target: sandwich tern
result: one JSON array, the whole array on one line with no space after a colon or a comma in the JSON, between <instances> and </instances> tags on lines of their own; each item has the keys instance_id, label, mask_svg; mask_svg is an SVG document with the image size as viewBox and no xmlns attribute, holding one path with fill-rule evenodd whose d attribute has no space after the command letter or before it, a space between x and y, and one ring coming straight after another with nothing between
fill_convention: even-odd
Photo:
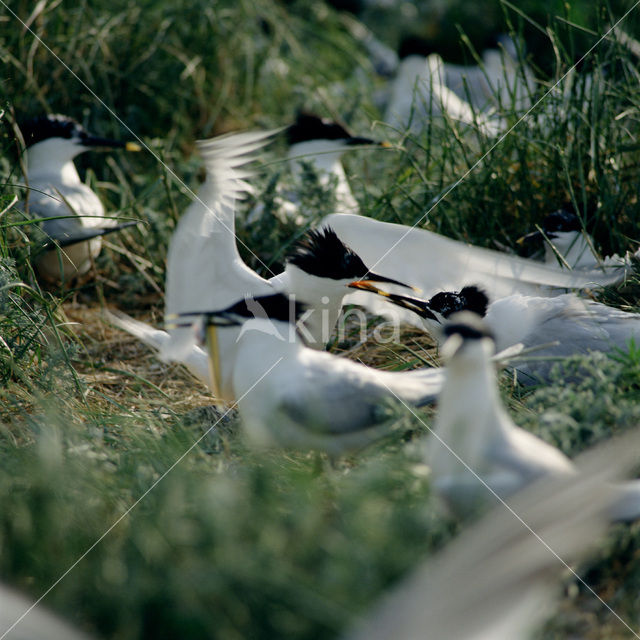
<instances>
[{"instance_id":1,"label":"sandwich tern","mask_svg":"<svg viewBox=\"0 0 640 640\"><path fill-rule=\"evenodd\" d=\"M568 289L583 289L614 284L624 279L628 269L624 264L572 271L453 240L425 229L375 220L366 217L347 214L330 214L322 222L332 227L340 239L359 255L372 268L400 281L420 288L425 296L431 296L441 290L450 291L469 285L479 285L494 299L517 293L532 295L553 295ZM360 304L360 297L350 298L346 301Z\"/></svg>"},{"instance_id":2,"label":"sandwich tern","mask_svg":"<svg viewBox=\"0 0 640 640\"><path fill-rule=\"evenodd\" d=\"M454 512L463 516L470 514L488 499L497 497L505 499L540 477L575 474L575 466L562 452L534 435L515 425L500 400L494 363L490 360L496 347L493 336L479 316L470 312L463 312L453 315L443 331L446 339L441 352L447 363L445 380L438 401L439 408L433 432L428 441L427 462L431 470L435 488ZM611 518L635 519L640 515L640 480L625 485L611 511Z\"/></svg>"},{"instance_id":3,"label":"sandwich tern","mask_svg":"<svg viewBox=\"0 0 640 640\"><path fill-rule=\"evenodd\" d=\"M638 438L635 432L599 446L576 459L576 473L541 479L509 500L507 505L498 504L478 521L472 524L438 554L422 563L379 601L346 636L344 640L417 640L421 639L484 640L524 640L552 612L562 577L567 567L583 558L605 531L616 495L612 484L622 479L637 462Z\"/></svg>"},{"instance_id":4,"label":"sandwich tern","mask_svg":"<svg viewBox=\"0 0 640 640\"><path fill-rule=\"evenodd\" d=\"M27 184L29 189L25 207L31 217L45 219L41 227L49 239L36 261L36 269L46 279L54 282L69 279L86 273L101 250L101 236L117 231L137 223L131 222L118 225L113 220L105 219L105 210L99 198L80 178L73 162L73 158L86 151L97 148L123 148L129 151L139 151L140 147L136 143L112 140L93 136L71 118L61 115L48 115L31 119L21 124L20 129L26 146Z\"/></svg>"},{"instance_id":5,"label":"sandwich tern","mask_svg":"<svg viewBox=\"0 0 640 640\"><path fill-rule=\"evenodd\" d=\"M231 376L233 392L247 437L256 446L279 446L320 449L336 456L346 450L362 447L389 431L402 401L415 406L431 403L439 392L442 382L442 370L428 369L400 373L380 371L336 355L308 348L296 332L296 322L304 311L304 306L281 293L244 298L225 309L178 315L178 323L190 325L192 320L207 333L209 326L217 327L220 334L234 328L235 350Z\"/></svg>"},{"instance_id":6,"label":"sandwich tern","mask_svg":"<svg viewBox=\"0 0 640 640\"><path fill-rule=\"evenodd\" d=\"M323 348L337 319L349 283L360 278L400 285L401 282L370 272L360 258L340 241L332 231L327 229L311 232L296 248L283 273L269 281L261 277L243 262L238 252L235 235L235 203L252 189L246 180L250 175L245 165L254 160L256 151L262 148L276 131L229 134L198 143L206 166L206 178L195 201L191 203L180 220L170 242L167 263L165 314L170 319L181 313L224 308L244 295L265 295L281 291L293 294L297 300L309 305L304 322L308 343L318 349ZM165 333L121 316L111 319L114 323L159 351L162 359L185 363L198 378L208 384L217 398L233 401L231 375L238 329L226 329L222 334L213 359L214 371L209 373L206 356L196 343L193 331L179 326Z\"/></svg>"},{"instance_id":7,"label":"sandwich tern","mask_svg":"<svg viewBox=\"0 0 640 640\"><path fill-rule=\"evenodd\" d=\"M542 221L541 228L524 236L518 240L518 244L529 245L540 245L544 242L544 260L546 264L564 266L574 269L594 269L601 265L608 266L621 266L628 265L631 257L629 253L623 258L617 255L609 256L603 260L596 253L593 239L586 233L580 220L576 214L560 209L546 216Z\"/></svg>"},{"instance_id":8,"label":"sandwich tern","mask_svg":"<svg viewBox=\"0 0 640 640\"><path fill-rule=\"evenodd\" d=\"M322 350L330 338L340 314L343 299L349 292L348 286L355 281L386 283L404 286L400 283L369 271L360 258L340 241L332 230L328 227L308 232L297 242L287 259L283 273L268 280L273 292L281 292L293 295L307 307L298 324L298 330L308 347ZM170 348L171 334L129 317L125 314L107 312L106 316L115 325L133 335L156 351L162 352ZM193 341L190 348L184 350L178 359L200 380L213 390L210 370L206 353ZM220 364L226 372L226 364ZM238 289L238 294L242 294L242 289ZM220 337L226 343L225 336Z\"/></svg>"},{"instance_id":9,"label":"sandwich tern","mask_svg":"<svg viewBox=\"0 0 640 640\"><path fill-rule=\"evenodd\" d=\"M289 150L287 156L288 165L292 178L292 188L288 187L279 190L275 200L276 214L280 219L293 221L299 225L305 224L306 218L300 206L300 193L296 186L302 184L306 164L312 167L321 186L326 189L333 189L335 210L342 213L360 214L360 207L353 194L341 160L346 151L357 146L368 146L387 147L389 143L376 141L370 138L354 136L343 125L307 112L299 112L295 122L286 129ZM265 211L264 204L259 202L252 208L246 219L246 224L251 224L261 217Z\"/></svg>"},{"instance_id":10,"label":"sandwich tern","mask_svg":"<svg viewBox=\"0 0 640 640\"><path fill-rule=\"evenodd\" d=\"M569 356L594 352L610 352L614 350L627 350L631 340L640 339L640 314L624 311L592 300L580 298L570 293L548 298L515 294L490 302L488 297L480 288L473 286L463 288L460 292L439 292L428 301L383 291L368 282L356 282L348 286L378 293L392 302L412 311L421 318L423 329L438 340L444 321L456 312L470 311L484 318L485 323L495 337L496 350L500 352L518 343L533 356L512 365L518 374L518 380L523 384L536 384L543 381L548 383L555 360Z\"/></svg>"},{"instance_id":11,"label":"sandwich tern","mask_svg":"<svg viewBox=\"0 0 640 640\"><path fill-rule=\"evenodd\" d=\"M420 55L409 55L400 61L396 76L392 82L389 102L383 120L392 127L403 131L408 128L412 132L417 133L427 126L430 118L441 116L458 123L474 127L485 136L496 136L500 130L498 123L471 105L446 86L445 81L446 75L444 63L439 55L433 53L425 58Z\"/></svg>"}]
</instances>

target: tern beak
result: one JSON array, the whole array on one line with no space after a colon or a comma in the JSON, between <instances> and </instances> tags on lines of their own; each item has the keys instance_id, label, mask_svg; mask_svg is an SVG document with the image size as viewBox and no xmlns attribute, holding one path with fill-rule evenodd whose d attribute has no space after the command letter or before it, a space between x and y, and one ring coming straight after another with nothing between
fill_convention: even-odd
<instances>
[{"instance_id":1,"label":"tern beak","mask_svg":"<svg viewBox=\"0 0 640 640\"><path fill-rule=\"evenodd\" d=\"M525 244L543 239L543 235L540 230L536 230L525 235L517 239L516 243L521 246Z\"/></svg>"},{"instance_id":2,"label":"tern beak","mask_svg":"<svg viewBox=\"0 0 640 640\"><path fill-rule=\"evenodd\" d=\"M409 285L394 279L371 272L369 272L363 279L356 282L379 283L385 283L397 285L407 289L409 289L417 293L421 293L420 289L413 286Z\"/></svg>"},{"instance_id":3,"label":"tern beak","mask_svg":"<svg viewBox=\"0 0 640 640\"><path fill-rule=\"evenodd\" d=\"M386 298L395 305L410 310L423 318L427 318L435 321L439 323L439 319L434 315L429 306L427 301L417 298L391 293L378 288L371 281L365 280L352 282L348 286L352 288L371 292Z\"/></svg>"}]
</instances>

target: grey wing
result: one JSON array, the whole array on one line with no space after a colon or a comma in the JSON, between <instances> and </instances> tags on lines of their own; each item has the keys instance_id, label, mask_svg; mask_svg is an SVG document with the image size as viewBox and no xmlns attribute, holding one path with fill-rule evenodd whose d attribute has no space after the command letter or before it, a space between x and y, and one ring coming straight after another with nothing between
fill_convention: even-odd
<instances>
[{"instance_id":1,"label":"grey wing","mask_svg":"<svg viewBox=\"0 0 640 640\"><path fill-rule=\"evenodd\" d=\"M533 352L529 361L515 368L524 375L523 382L547 379L556 360L542 360L546 358L560 358L597 351L608 352L615 348L626 349L630 340L636 336L640 337L640 315L626 312L595 302L582 300L573 296L560 296L558 303L565 299L566 304L558 305L554 312L549 314L522 342L526 349L555 341L559 344Z\"/></svg>"},{"instance_id":2,"label":"grey wing","mask_svg":"<svg viewBox=\"0 0 640 640\"><path fill-rule=\"evenodd\" d=\"M321 380L304 394L284 394L277 409L288 418L305 426L308 430L329 435L336 435L360 431L382 425L392 420L398 415L399 403L386 388L373 382L338 379L334 380Z\"/></svg>"}]
</instances>

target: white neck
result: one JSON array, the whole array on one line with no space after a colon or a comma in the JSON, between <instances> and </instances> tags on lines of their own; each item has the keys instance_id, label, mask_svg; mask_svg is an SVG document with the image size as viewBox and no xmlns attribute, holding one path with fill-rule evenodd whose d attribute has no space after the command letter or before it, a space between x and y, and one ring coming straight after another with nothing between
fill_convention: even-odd
<instances>
[{"instance_id":1,"label":"white neck","mask_svg":"<svg viewBox=\"0 0 640 640\"><path fill-rule=\"evenodd\" d=\"M44 179L70 185L80 183L80 179L72 160L77 155L86 149L65 139L53 138L36 143L26 150L27 175L30 182Z\"/></svg>"},{"instance_id":2,"label":"white neck","mask_svg":"<svg viewBox=\"0 0 640 640\"><path fill-rule=\"evenodd\" d=\"M559 253L563 256L567 263L571 268L592 267L596 265L598 261L585 237L583 233L576 231L568 232L554 232L555 238L551 239L553 244ZM545 243L545 262L558 266L558 259L556 254L548 243Z\"/></svg>"},{"instance_id":3,"label":"white neck","mask_svg":"<svg viewBox=\"0 0 640 640\"><path fill-rule=\"evenodd\" d=\"M457 353L447 365L446 379L439 398L439 412L435 427L436 438L432 437L429 464L435 477L455 474L463 465L452 453L444 450L438 439L442 440L460 459L475 471L480 473L484 469L478 468L484 458L484 450L491 444L491 439L503 431L502 408L499 396L494 365L488 358L493 351L492 343L486 339L472 344L466 344L461 348L465 351Z\"/></svg>"},{"instance_id":4,"label":"white neck","mask_svg":"<svg viewBox=\"0 0 640 640\"><path fill-rule=\"evenodd\" d=\"M290 148L288 156L291 170L295 177L299 179L302 169L301 162L310 162L316 167L320 184L324 186L328 185L332 179L336 181L336 202L340 213L356 212L359 207L353 195L341 162L341 158L345 150L345 146L336 141L324 140L314 140L294 144Z\"/></svg>"},{"instance_id":5,"label":"white neck","mask_svg":"<svg viewBox=\"0 0 640 640\"><path fill-rule=\"evenodd\" d=\"M310 348L323 349L333 333L341 311L343 298L348 292L346 287L347 281L336 281L307 274L295 265L287 264L285 270L282 283L287 292L295 296L296 300L305 304L308 308L302 319L301 333Z\"/></svg>"}]
</instances>

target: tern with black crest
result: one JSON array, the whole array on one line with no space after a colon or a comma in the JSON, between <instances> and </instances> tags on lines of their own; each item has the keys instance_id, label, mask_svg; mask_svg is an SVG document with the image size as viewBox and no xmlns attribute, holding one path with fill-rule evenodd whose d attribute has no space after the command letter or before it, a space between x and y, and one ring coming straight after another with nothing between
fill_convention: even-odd
<instances>
[{"instance_id":1,"label":"tern with black crest","mask_svg":"<svg viewBox=\"0 0 640 640\"><path fill-rule=\"evenodd\" d=\"M43 218L42 228L47 236L47 241L40 249L36 264L39 273L48 280L56 282L84 274L90 269L92 262L100 252L102 236L136 224L133 220L119 225L105 217L105 210L99 198L80 178L73 162L73 157L92 149L124 149L130 151L139 151L141 147L131 142L124 142L93 136L74 120L64 115L47 115L28 120L21 124L20 128L26 147L26 156L28 192L24 207L32 218Z\"/></svg>"}]
</instances>

